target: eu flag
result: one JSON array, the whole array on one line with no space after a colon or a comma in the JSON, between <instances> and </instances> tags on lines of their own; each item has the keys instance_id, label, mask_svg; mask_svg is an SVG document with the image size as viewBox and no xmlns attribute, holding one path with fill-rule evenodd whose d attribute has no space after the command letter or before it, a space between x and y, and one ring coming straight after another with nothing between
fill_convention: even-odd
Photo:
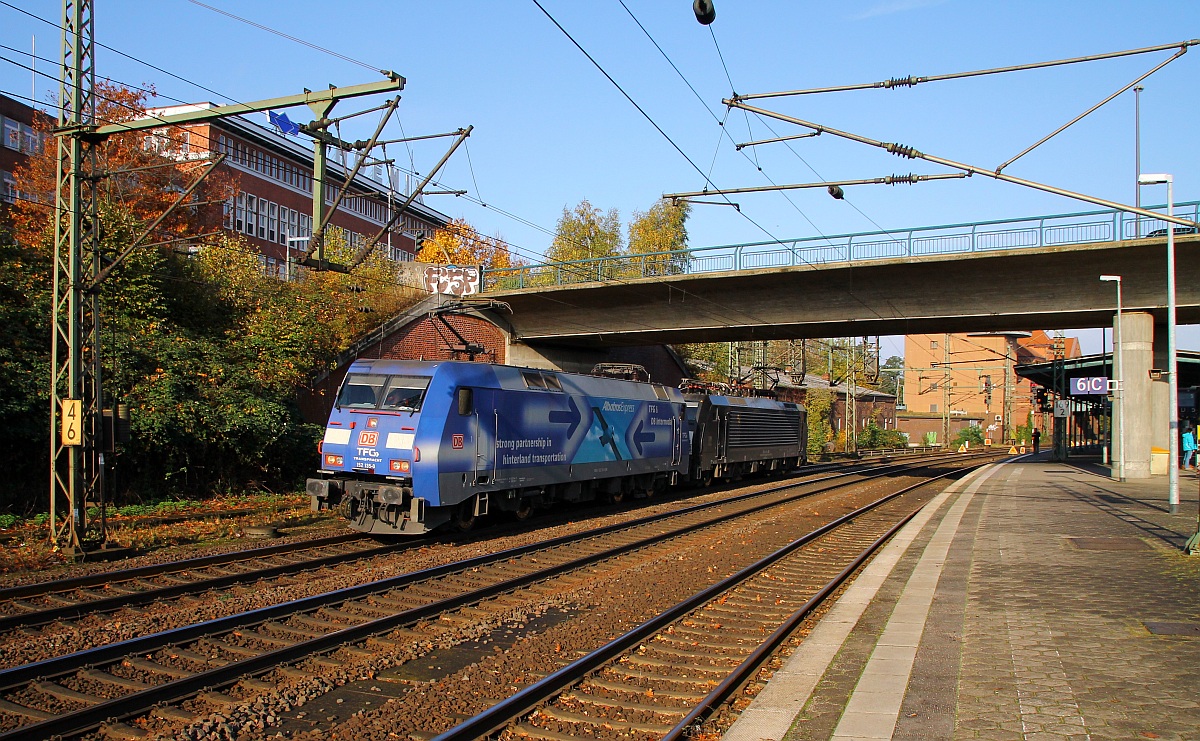
<instances>
[{"instance_id":1,"label":"eu flag","mask_svg":"<svg viewBox=\"0 0 1200 741\"><path fill-rule=\"evenodd\" d=\"M300 132L299 125L289 119L285 113L276 113L270 110L269 115L269 120L281 133L291 136L297 136Z\"/></svg>"}]
</instances>

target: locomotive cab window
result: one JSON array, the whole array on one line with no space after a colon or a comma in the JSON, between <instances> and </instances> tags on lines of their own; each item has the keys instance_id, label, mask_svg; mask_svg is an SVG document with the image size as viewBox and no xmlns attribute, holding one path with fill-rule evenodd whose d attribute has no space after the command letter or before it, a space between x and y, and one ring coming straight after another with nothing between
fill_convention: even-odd
<instances>
[{"instance_id":1,"label":"locomotive cab window","mask_svg":"<svg viewBox=\"0 0 1200 741\"><path fill-rule=\"evenodd\" d=\"M544 374L543 379L548 390L557 391L562 391L562 388L558 378L554 375Z\"/></svg>"},{"instance_id":2,"label":"locomotive cab window","mask_svg":"<svg viewBox=\"0 0 1200 741\"><path fill-rule=\"evenodd\" d=\"M459 388L457 391L457 408L459 416L467 416L473 413L473 394L471 388Z\"/></svg>"},{"instance_id":3,"label":"locomotive cab window","mask_svg":"<svg viewBox=\"0 0 1200 741\"><path fill-rule=\"evenodd\" d=\"M388 381L387 390L379 407L383 410L408 411L414 412L419 411L430 380L427 376L391 376Z\"/></svg>"},{"instance_id":4,"label":"locomotive cab window","mask_svg":"<svg viewBox=\"0 0 1200 741\"><path fill-rule=\"evenodd\" d=\"M522 371L521 375L527 387L535 389L546 389L546 384L541 374L535 371Z\"/></svg>"},{"instance_id":5,"label":"locomotive cab window","mask_svg":"<svg viewBox=\"0 0 1200 741\"><path fill-rule=\"evenodd\" d=\"M387 376L370 374L349 374L346 378L339 393L337 403L337 407L364 408L375 409L378 399L382 396L381 392L387 380Z\"/></svg>"},{"instance_id":6,"label":"locomotive cab window","mask_svg":"<svg viewBox=\"0 0 1200 741\"><path fill-rule=\"evenodd\" d=\"M664 386L662 386L654 383L653 388L654 392L657 398L661 400L668 400L669 396Z\"/></svg>"}]
</instances>

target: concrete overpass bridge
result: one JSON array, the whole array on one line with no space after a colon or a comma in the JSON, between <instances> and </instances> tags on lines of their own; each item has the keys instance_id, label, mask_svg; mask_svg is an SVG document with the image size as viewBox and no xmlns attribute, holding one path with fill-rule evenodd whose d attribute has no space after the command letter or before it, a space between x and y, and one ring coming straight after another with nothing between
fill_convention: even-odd
<instances>
[{"instance_id":1,"label":"concrete overpass bridge","mask_svg":"<svg viewBox=\"0 0 1200 741\"><path fill-rule=\"evenodd\" d=\"M1156 329L1167 322L1167 223L1114 211L1094 211L1043 217L707 248L673 253L588 260L484 273L482 297L505 303L512 313L491 311L492 320L509 330L512 363L587 368L587 358L615 347L675 343L983 331L1092 328L1113 325L1117 299L1113 284L1099 281L1100 274L1121 275L1123 312L1120 324L1122 403L1116 406L1114 423L1124 447L1125 475L1131 479L1150 476L1153 447L1166 448L1173 433L1166 423L1172 403L1165 375L1151 371L1167 368L1166 332ZM1200 236L1195 227L1175 227L1177 323L1200 323ZM1177 205L1175 213L1196 222L1197 202Z\"/></svg>"},{"instance_id":2,"label":"concrete overpass bridge","mask_svg":"<svg viewBox=\"0 0 1200 741\"><path fill-rule=\"evenodd\" d=\"M512 310L495 316L515 340L533 346L590 347L672 343L980 331L1093 328L1111 324L1116 303L1114 285L1098 281L1099 274L1121 274L1124 308L1166 321L1166 223L1113 211L1093 211L1059 215L704 248L671 253L598 259L484 272L482 297L505 302ZM1176 228L1178 323L1200 323L1200 235ZM1195 221L1200 214L1197 202L1177 204L1175 214Z\"/></svg>"}]
</instances>

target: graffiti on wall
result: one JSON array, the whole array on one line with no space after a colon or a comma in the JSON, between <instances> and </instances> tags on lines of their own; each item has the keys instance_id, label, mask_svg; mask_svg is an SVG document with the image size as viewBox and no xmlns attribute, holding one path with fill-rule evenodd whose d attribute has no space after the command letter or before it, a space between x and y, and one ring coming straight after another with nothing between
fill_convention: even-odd
<instances>
[{"instance_id":1,"label":"graffiti on wall","mask_svg":"<svg viewBox=\"0 0 1200 741\"><path fill-rule=\"evenodd\" d=\"M424 269L424 285L430 292L460 296L472 295L478 293L480 286L480 268L473 266L466 267L446 266L429 266Z\"/></svg>"}]
</instances>

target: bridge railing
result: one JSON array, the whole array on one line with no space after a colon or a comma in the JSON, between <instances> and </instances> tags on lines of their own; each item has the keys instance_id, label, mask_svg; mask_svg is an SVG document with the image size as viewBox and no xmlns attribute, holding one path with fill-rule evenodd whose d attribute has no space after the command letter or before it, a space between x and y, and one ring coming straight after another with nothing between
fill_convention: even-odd
<instances>
[{"instance_id":1,"label":"bridge railing","mask_svg":"<svg viewBox=\"0 0 1200 741\"><path fill-rule=\"evenodd\" d=\"M668 252L628 255L485 270L481 278L482 291L591 282L604 282L648 277L833 264L895 258L907 258L1114 241L1165 235L1169 222L1116 211L1090 211L1055 215L803 238L778 241L715 246ZM1200 200L1175 204L1175 215L1196 222L1200 214ZM1166 205L1146 209L1165 213Z\"/></svg>"}]
</instances>

